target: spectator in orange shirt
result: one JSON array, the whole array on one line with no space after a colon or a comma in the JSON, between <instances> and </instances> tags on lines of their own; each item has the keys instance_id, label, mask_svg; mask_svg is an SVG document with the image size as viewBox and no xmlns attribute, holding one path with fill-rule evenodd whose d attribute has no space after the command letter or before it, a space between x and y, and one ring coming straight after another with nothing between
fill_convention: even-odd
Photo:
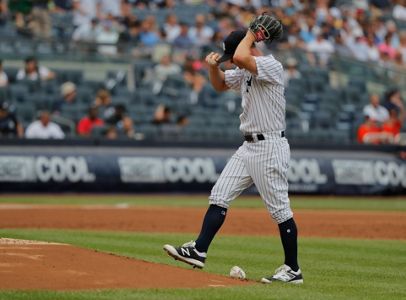
<instances>
[{"instance_id":1,"label":"spectator in orange shirt","mask_svg":"<svg viewBox=\"0 0 406 300\"><path fill-rule=\"evenodd\" d=\"M104 121L98 117L98 108L94 106L91 106L88 111L88 115L82 118L79 122L77 128L78 134L81 136L90 136L92 131L93 127L98 126L102 126L104 125Z\"/></svg>"},{"instance_id":2,"label":"spectator in orange shirt","mask_svg":"<svg viewBox=\"0 0 406 300\"><path fill-rule=\"evenodd\" d=\"M397 109L394 108L390 110L390 118L383 124L382 131L387 135L389 139L393 142L395 138L400 132L402 127L402 123L400 119L399 118L399 113Z\"/></svg>"},{"instance_id":3,"label":"spectator in orange shirt","mask_svg":"<svg viewBox=\"0 0 406 300\"><path fill-rule=\"evenodd\" d=\"M365 116L365 122L358 127L357 139L360 144L381 144L382 142L382 136L381 134L382 130L378 125L376 121L369 116Z\"/></svg>"}]
</instances>

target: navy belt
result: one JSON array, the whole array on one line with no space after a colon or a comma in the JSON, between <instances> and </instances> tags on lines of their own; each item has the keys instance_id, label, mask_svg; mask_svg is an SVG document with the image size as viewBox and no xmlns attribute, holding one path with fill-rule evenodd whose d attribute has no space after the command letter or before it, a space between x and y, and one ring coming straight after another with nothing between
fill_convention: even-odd
<instances>
[{"instance_id":1,"label":"navy belt","mask_svg":"<svg viewBox=\"0 0 406 300\"><path fill-rule=\"evenodd\" d=\"M252 134L250 135L244 135L244 137L245 141L250 142L260 141L265 140L265 136L262 134ZM280 137L285 137L285 132L283 131L280 132Z\"/></svg>"}]
</instances>

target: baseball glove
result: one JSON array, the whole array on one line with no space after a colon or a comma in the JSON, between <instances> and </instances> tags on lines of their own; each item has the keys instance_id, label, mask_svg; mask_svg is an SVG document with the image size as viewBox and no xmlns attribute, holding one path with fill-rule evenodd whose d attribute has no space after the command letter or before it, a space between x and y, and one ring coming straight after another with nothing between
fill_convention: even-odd
<instances>
[{"instance_id":1,"label":"baseball glove","mask_svg":"<svg viewBox=\"0 0 406 300\"><path fill-rule=\"evenodd\" d=\"M249 26L249 30L253 33L256 39L256 42L265 41L272 41L278 39L282 36L283 30L281 22L275 18L267 14L263 14L254 18L251 22Z\"/></svg>"}]
</instances>

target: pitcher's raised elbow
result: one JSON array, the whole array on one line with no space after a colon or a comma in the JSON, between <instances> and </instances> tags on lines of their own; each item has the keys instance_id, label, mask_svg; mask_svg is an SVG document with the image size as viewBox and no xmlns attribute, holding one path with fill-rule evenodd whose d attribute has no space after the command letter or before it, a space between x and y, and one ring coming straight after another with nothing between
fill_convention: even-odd
<instances>
[{"instance_id":1,"label":"pitcher's raised elbow","mask_svg":"<svg viewBox=\"0 0 406 300\"><path fill-rule=\"evenodd\" d=\"M233 59L233 63L238 66L239 66L245 63L243 62L246 61L246 57L242 56L238 54L234 54Z\"/></svg>"}]
</instances>

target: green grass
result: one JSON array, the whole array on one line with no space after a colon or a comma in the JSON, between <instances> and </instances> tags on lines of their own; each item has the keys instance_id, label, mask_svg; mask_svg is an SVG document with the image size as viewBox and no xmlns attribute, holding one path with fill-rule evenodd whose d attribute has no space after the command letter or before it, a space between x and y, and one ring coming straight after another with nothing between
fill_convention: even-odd
<instances>
[{"instance_id":1,"label":"green grass","mask_svg":"<svg viewBox=\"0 0 406 300\"><path fill-rule=\"evenodd\" d=\"M28 196L0 196L0 203L38 204L45 205L49 204L58 205L114 205L125 204L133 206L155 206L178 207L206 207L208 202L207 196L201 196L192 195L188 196L182 195L167 196L147 195L127 196L129 195L114 195L110 196L90 195L32 195ZM293 196L291 199L293 209L328 209L351 210L400 211L406 211L406 197L334 197L328 196L324 197L298 196ZM264 208L262 201L259 197L249 196L242 196L234 201L232 207L251 208Z\"/></svg>"},{"instance_id":2,"label":"green grass","mask_svg":"<svg viewBox=\"0 0 406 300\"><path fill-rule=\"evenodd\" d=\"M246 287L199 289L177 289L113 290L78 292L50 292L42 291L32 292L0 291L0 299L115 299L119 300L130 299L163 299L167 300L178 299L301 299L406 299L406 241L396 241L358 240L305 238L300 240L300 261L304 274L305 284L301 286L292 286L280 284L266 285L256 284ZM7 237L62 242L160 263L180 266L181 264L167 257L162 250L162 245L167 242L177 244L191 239L195 236L184 234L156 234L113 232L99 232L64 230L36 230L0 229L0 236ZM225 236L220 234L212 245L207 265L203 272L227 274L231 266L238 265L245 270L249 279L257 280L263 276L271 273L282 261L282 251L279 238L269 237Z\"/></svg>"}]
</instances>

